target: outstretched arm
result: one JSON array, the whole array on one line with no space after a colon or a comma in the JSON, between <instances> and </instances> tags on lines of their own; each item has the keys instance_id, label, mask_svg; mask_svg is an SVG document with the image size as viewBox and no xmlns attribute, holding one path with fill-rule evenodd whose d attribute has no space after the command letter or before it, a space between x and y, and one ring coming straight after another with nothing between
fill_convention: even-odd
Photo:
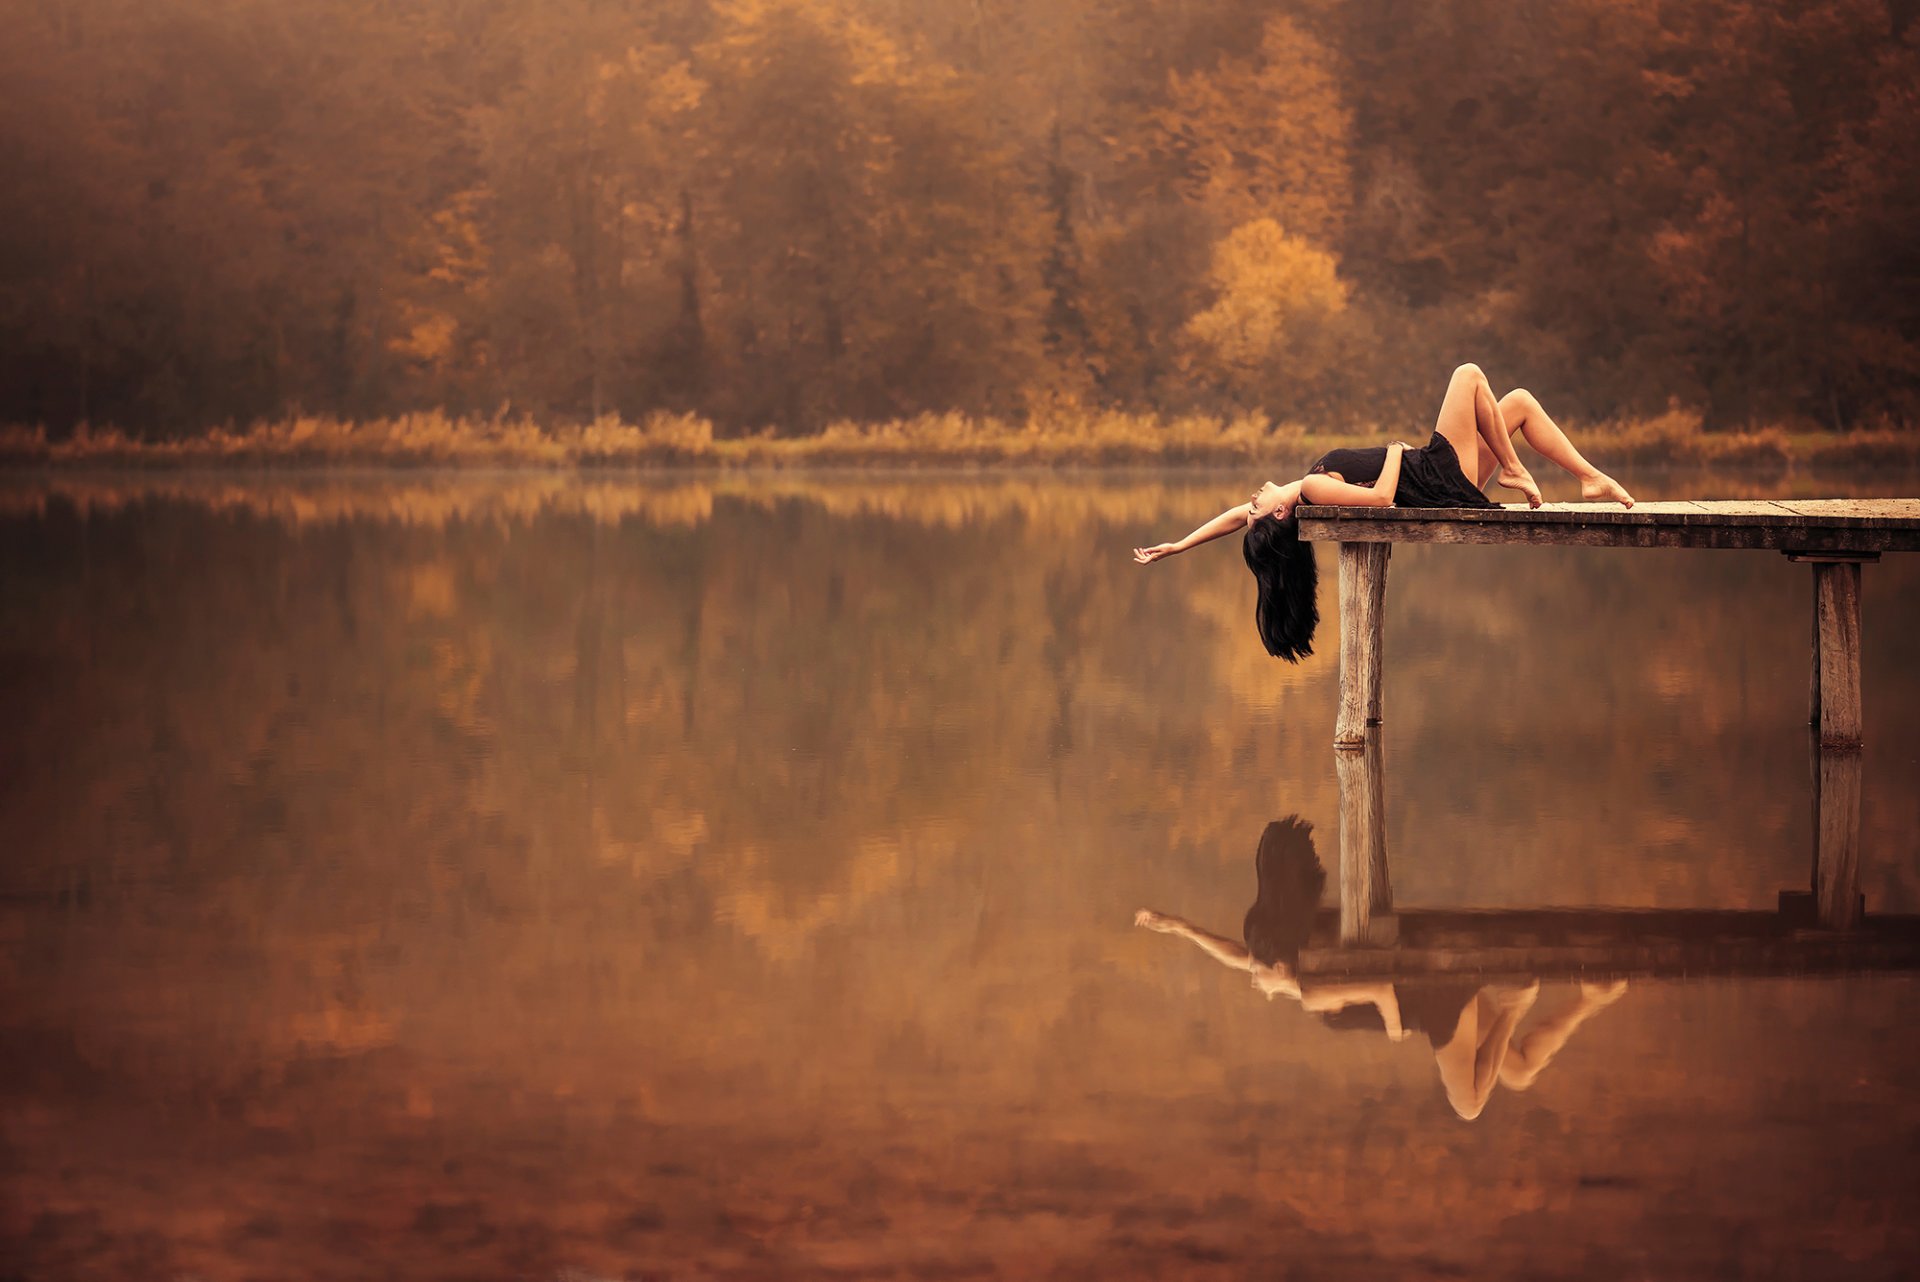
<instances>
[{"instance_id":1,"label":"outstretched arm","mask_svg":"<svg viewBox=\"0 0 1920 1282\"><path fill-rule=\"evenodd\" d=\"M1134 549L1134 558L1138 563L1146 564L1245 528L1249 518L1250 504L1240 504L1216 516L1176 542Z\"/></svg>"},{"instance_id":2,"label":"outstretched arm","mask_svg":"<svg viewBox=\"0 0 1920 1282\"><path fill-rule=\"evenodd\" d=\"M1182 937L1195 944L1210 956L1233 969L1250 970L1252 957L1246 948L1238 943L1202 930L1181 918L1144 909L1136 913L1135 924L1149 929Z\"/></svg>"}]
</instances>

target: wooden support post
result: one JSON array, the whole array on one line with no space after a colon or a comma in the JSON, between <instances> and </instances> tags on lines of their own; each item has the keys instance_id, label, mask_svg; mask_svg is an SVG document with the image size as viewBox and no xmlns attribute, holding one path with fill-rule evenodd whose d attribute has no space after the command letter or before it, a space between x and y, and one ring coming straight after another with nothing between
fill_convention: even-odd
<instances>
[{"instance_id":1,"label":"wooden support post","mask_svg":"<svg viewBox=\"0 0 1920 1282\"><path fill-rule=\"evenodd\" d=\"M1392 945L1397 940L1397 921L1393 914L1385 834L1384 786L1381 742L1377 735L1360 749L1337 749L1335 754L1341 801L1340 856L1340 937L1342 944Z\"/></svg>"},{"instance_id":2,"label":"wooden support post","mask_svg":"<svg viewBox=\"0 0 1920 1282\"><path fill-rule=\"evenodd\" d=\"M1864 910L1858 886L1859 841L1860 837L1862 753L1852 750L1826 750L1816 742L1813 753L1814 833L1813 901L1818 924L1824 929L1849 930L1859 926Z\"/></svg>"},{"instance_id":3,"label":"wooden support post","mask_svg":"<svg viewBox=\"0 0 1920 1282\"><path fill-rule=\"evenodd\" d=\"M1815 682L1812 703L1819 741L1822 749L1858 749L1862 741L1860 567L1858 560L1814 562Z\"/></svg>"},{"instance_id":4,"label":"wooden support post","mask_svg":"<svg viewBox=\"0 0 1920 1282\"><path fill-rule=\"evenodd\" d=\"M1337 747L1357 747L1375 738L1381 718L1382 642L1386 572L1391 545L1386 543L1343 543L1339 547L1340 617L1341 624L1340 699L1334 738Z\"/></svg>"},{"instance_id":5,"label":"wooden support post","mask_svg":"<svg viewBox=\"0 0 1920 1282\"><path fill-rule=\"evenodd\" d=\"M1814 600L1810 618L1811 629L1810 658L1810 691L1809 724L1814 729L1814 742L1817 753L1821 712L1821 667L1822 661L1820 592L1819 575L1816 567L1814 587Z\"/></svg>"}]
</instances>

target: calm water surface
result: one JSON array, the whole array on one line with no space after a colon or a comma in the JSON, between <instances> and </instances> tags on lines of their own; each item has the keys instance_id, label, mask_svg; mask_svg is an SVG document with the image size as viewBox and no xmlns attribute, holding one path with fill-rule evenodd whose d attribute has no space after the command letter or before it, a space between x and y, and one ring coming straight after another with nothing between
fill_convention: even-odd
<instances>
[{"instance_id":1,"label":"calm water surface","mask_svg":"<svg viewBox=\"0 0 1920 1282\"><path fill-rule=\"evenodd\" d=\"M1286 815L1312 824L1337 897L1337 587L1323 553L1321 653L1296 668L1266 658L1251 627L1252 585L1231 542L1143 569L1126 550L1181 533L1246 490L1243 477L741 479L583 484L561 477L72 480L0 490L0 1144L0 1278L1199 1277L1904 1277L1920 1266L1910 1193L1920 1172L1919 985L1908 975L1639 982L1579 1026L1527 1090L1500 1088L1473 1122L1450 1108L1429 1040L1335 1027L1132 918L1150 907L1238 940L1262 829ZM1395 899L1402 907L1766 908L1809 881L1808 569L1765 553L1400 547L1388 594L1385 772ZM1861 885L1870 913L1920 913L1920 556L1866 567ZM1548 983L1520 1032L1550 1024L1579 990ZM1779 490L1888 493L1887 482L1825 478ZM1701 478L1654 478L1642 498L1715 493Z\"/></svg>"}]
</instances>

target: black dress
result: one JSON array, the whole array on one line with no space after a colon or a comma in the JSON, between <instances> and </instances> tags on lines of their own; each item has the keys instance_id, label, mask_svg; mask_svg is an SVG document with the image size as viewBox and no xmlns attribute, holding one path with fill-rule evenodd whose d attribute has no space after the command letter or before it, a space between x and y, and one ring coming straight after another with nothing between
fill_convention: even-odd
<instances>
[{"instance_id":1,"label":"black dress","mask_svg":"<svg viewBox=\"0 0 1920 1282\"><path fill-rule=\"evenodd\" d=\"M1498 506L1465 476L1452 444L1436 430L1426 446L1404 450L1394 502L1397 506L1429 508ZM1327 452L1309 468L1310 473L1337 473L1350 483L1363 486L1375 484L1384 468L1387 446L1356 449L1338 449Z\"/></svg>"},{"instance_id":2,"label":"black dress","mask_svg":"<svg viewBox=\"0 0 1920 1282\"><path fill-rule=\"evenodd\" d=\"M1457 1032L1460 1017L1479 992L1479 984L1440 980L1421 980L1393 985L1403 1030L1426 1033L1435 1050L1447 1045ZM1323 1014L1323 1021L1332 1028L1343 1030L1366 1029L1384 1030L1385 1024L1378 1007L1368 1001Z\"/></svg>"}]
</instances>

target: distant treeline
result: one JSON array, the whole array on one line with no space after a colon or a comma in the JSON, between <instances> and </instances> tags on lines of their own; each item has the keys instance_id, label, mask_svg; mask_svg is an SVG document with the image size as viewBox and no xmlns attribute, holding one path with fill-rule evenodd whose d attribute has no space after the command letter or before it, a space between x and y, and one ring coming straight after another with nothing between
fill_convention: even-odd
<instances>
[{"instance_id":1,"label":"distant treeline","mask_svg":"<svg viewBox=\"0 0 1920 1282\"><path fill-rule=\"evenodd\" d=\"M723 433L699 415L658 411L635 423L608 414L587 423L522 417L452 418L436 409L354 420L299 416L166 438L83 426L56 440L44 428L0 427L0 467L18 471L274 469L338 466L502 468L560 470L803 468L858 466L1251 466L1299 470L1328 449L1378 444L1380 428L1343 430L1272 424L1262 415L1162 414L1121 410L1055 410L1020 422L949 412L889 420L831 423L813 433ZM1676 411L1645 419L1580 425L1576 432L1584 453L1609 467L1703 467L1756 475L1815 469L1888 469L1910 477L1920 466L1920 430L1786 432L1781 427L1705 432L1698 414Z\"/></svg>"},{"instance_id":2,"label":"distant treeline","mask_svg":"<svg viewBox=\"0 0 1920 1282\"><path fill-rule=\"evenodd\" d=\"M1914 0L972 0L0 0L0 421L44 425L57 441L81 423L114 424L153 440L258 420L389 418L432 406L458 417L572 423L694 415L727 437L937 414L1086 421L1102 413L1241 416L1322 428L1428 421L1451 365L1470 358L1576 419L1691 414L1707 428L1898 426L1920 421L1920 35Z\"/></svg>"}]
</instances>

